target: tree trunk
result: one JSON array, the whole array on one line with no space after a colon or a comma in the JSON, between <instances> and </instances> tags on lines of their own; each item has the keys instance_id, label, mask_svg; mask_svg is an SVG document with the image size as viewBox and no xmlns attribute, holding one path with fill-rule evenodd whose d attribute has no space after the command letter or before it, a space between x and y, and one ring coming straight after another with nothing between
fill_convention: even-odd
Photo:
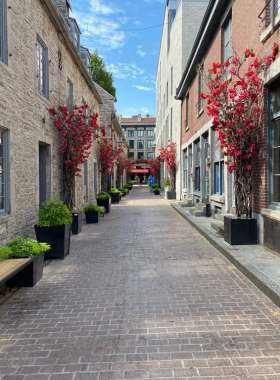
<instances>
[{"instance_id":1,"label":"tree trunk","mask_svg":"<svg viewBox=\"0 0 280 380\"><path fill-rule=\"evenodd\" d=\"M170 191L173 192L174 192L175 188L175 168L171 168L173 169L170 169Z\"/></svg>"},{"instance_id":2,"label":"tree trunk","mask_svg":"<svg viewBox=\"0 0 280 380\"><path fill-rule=\"evenodd\" d=\"M248 217L252 217L252 208L251 204L252 196L251 192L252 190L252 174L251 170L247 170L246 166L244 162L241 158L237 160L237 169L234 173L234 183L235 197L236 211L237 217L245 216Z\"/></svg>"},{"instance_id":3,"label":"tree trunk","mask_svg":"<svg viewBox=\"0 0 280 380\"><path fill-rule=\"evenodd\" d=\"M70 211L72 211L75 205L75 170L73 166L68 164L63 164L63 201Z\"/></svg>"},{"instance_id":4,"label":"tree trunk","mask_svg":"<svg viewBox=\"0 0 280 380\"><path fill-rule=\"evenodd\" d=\"M108 177L107 173L102 173L101 176L102 176L101 185L101 191L106 192L107 192L107 183Z\"/></svg>"}]
</instances>

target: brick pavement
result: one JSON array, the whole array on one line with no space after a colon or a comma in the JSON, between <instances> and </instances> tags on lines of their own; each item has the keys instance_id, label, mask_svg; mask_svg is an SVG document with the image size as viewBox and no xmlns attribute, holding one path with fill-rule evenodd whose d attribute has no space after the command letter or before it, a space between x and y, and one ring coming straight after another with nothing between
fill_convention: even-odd
<instances>
[{"instance_id":1,"label":"brick pavement","mask_svg":"<svg viewBox=\"0 0 280 380\"><path fill-rule=\"evenodd\" d=\"M280 357L279 310L217 251L204 239L161 198L149 193L146 187L135 187L121 203L112 207L112 212L97 225L90 226L72 240L71 254L63 261L52 261L44 270L44 277L33 289L20 289L0 307L0 380L99 380L122 379L147 379L246 380L280 380Z\"/></svg>"}]
</instances>

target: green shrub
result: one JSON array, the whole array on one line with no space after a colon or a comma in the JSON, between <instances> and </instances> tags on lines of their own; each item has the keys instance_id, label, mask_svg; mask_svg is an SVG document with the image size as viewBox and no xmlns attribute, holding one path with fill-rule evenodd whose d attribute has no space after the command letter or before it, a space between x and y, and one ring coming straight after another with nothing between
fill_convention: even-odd
<instances>
[{"instance_id":1,"label":"green shrub","mask_svg":"<svg viewBox=\"0 0 280 380\"><path fill-rule=\"evenodd\" d=\"M128 191L128 188L123 188L119 190L124 193L128 193L129 189Z\"/></svg>"},{"instance_id":2,"label":"green shrub","mask_svg":"<svg viewBox=\"0 0 280 380\"><path fill-rule=\"evenodd\" d=\"M59 226L65 224L72 223L72 214L64 204L62 201L55 200L53 201L47 201L42 204L43 208L39 210L38 214L39 218L39 223L37 224L41 227Z\"/></svg>"},{"instance_id":3,"label":"green shrub","mask_svg":"<svg viewBox=\"0 0 280 380\"><path fill-rule=\"evenodd\" d=\"M106 192L101 192L97 194L97 199L101 200L105 200L111 198L111 196Z\"/></svg>"},{"instance_id":4,"label":"green shrub","mask_svg":"<svg viewBox=\"0 0 280 380\"><path fill-rule=\"evenodd\" d=\"M153 191L154 192L159 191L160 193L161 189L162 188L156 187L158 188L154 188Z\"/></svg>"},{"instance_id":5,"label":"green shrub","mask_svg":"<svg viewBox=\"0 0 280 380\"><path fill-rule=\"evenodd\" d=\"M124 184L124 188L129 190L129 186L130 187L127 183L125 186Z\"/></svg>"},{"instance_id":6,"label":"green shrub","mask_svg":"<svg viewBox=\"0 0 280 380\"><path fill-rule=\"evenodd\" d=\"M7 245L11 252L10 257L18 257L27 256L32 257L36 255L37 255L43 251L47 251L51 248L49 244L45 243L39 243L35 240L29 238L25 239L21 238L17 238Z\"/></svg>"},{"instance_id":7,"label":"green shrub","mask_svg":"<svg viewBox=\"0 0 280 380\"><path fill-rule=\"evenodd\" d=\"M11 258L11 249L9 247L5 246L3 247L1 247L0 250L0 261L8 259L10 256Z\"/></svg>"},{"instance_id":8,"label":"green shrub","mask_svg":"<svg viewBox=\"0 0 280 380\"><path fill-rule=\"evenodd\" d=\"M152 185L152 188L158 188L159 186L159 184L155 183Z\"/></svg>"},{"instance_id":9,"label":"green shrub","mask_svg":"<svg viewBox=\"0 0 280 380\"><path fill-rule=\"evenodd\" d=\"M120 193L120 190L116 189L117 188L112 188L109 192L113 194L116 193Z\"/></svg>"},{"instance_id":10,"label":"green shrub","mask_svg":"<svg viewBox=\"0 0 280 380\"><path fill-rule=\"evenodd\" d=\"M105 211L104 207L100 207L95 205L89 204L91 205L86 205L88 206L84 207L83 211L86 213L87 212L96 212L105 213Z\"/></svg>"},{"instance_id":11,"label":"green shrub","mask_svg":"<svg viewBox=\"0 0 280 380\"><path fill-rule=\"evenodd\" d=\"M165 188L169 186L170 186L170 180L171 179L168 178L164 179L162 183Z\"/></svg>"}]
</instances>

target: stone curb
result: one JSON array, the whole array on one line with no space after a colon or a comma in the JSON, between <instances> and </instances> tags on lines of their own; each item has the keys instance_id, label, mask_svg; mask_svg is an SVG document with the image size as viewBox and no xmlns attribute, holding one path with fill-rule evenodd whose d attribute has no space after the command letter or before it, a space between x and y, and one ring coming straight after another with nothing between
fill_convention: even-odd
<instances>
[{"instance_id":1,"label":"stone curb","mask_svg":"<svg viewBox=\"0 0 280 380\"><path fill-rule=\"evenodd\" d=\"M204 227L197 224L196 218L190 215L186 214L178 204L179 203L170 203L171 207L185 219L221 253L241 272L262 292L276 305L280 308L280 285L271 278L261 271L250 261L246 257L246 251L248 251L248 246L242 247L242 253L238 252L232 248L220 238L211 233L208 229ZM252 249L257 250L258 246L249 246L254 248ZM280 260L276 255L274 259L279 260L279 267L280 265Z\"/></svg>"}]
</instances>

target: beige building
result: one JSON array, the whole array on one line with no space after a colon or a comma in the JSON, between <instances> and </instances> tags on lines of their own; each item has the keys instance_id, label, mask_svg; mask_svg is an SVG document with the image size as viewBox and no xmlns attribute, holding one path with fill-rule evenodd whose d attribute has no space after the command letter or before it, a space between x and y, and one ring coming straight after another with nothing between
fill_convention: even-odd
<instances>
[{"instance_id":1,"label":"beige building","mask_svg":"<svg viewBox=\"0 0 280 380\"><path fill-rule=\"evenodd\" d=\"M91 77L88 66L89 53L80 47L80 31L75 20L69 18L70 1L66 0L35 0L29 1L13 0L0 0L0 27L0 107L0 246L18 236L33 236L39 206L44 200L62 199L62 158L60 153L61 139L53 123L53 119L48 110L59 105L81 105L86 102L92 111L98 112L102 100ZM94 143L91 156L83 167L82 178L76 178L76 209L81 210L86 203L95 201L95 194L98 190L98 155L97 144Z\"/></svg>"},{"instance_id":2,"label":"beige building","mask_svg":"<svg viewBox=\"0 0 280 380\"><path fill-rule=\"evenodd\" d=\"M164 22L161 39L161 44L156 79L157 104L156 139L156 155L159 155L159 149L168 145L168 139L176 143L177 154L175 190L177 194L177 198L180 199L182 191L181 186L181 159L180 155L181 133L181 104L175 99L176 93L176 88L180 81L200 26L208 4L208 0L167 0L165 9ZM162 165L161 179L168 176L164 166Z\"/></svg>"}]
</instances>

